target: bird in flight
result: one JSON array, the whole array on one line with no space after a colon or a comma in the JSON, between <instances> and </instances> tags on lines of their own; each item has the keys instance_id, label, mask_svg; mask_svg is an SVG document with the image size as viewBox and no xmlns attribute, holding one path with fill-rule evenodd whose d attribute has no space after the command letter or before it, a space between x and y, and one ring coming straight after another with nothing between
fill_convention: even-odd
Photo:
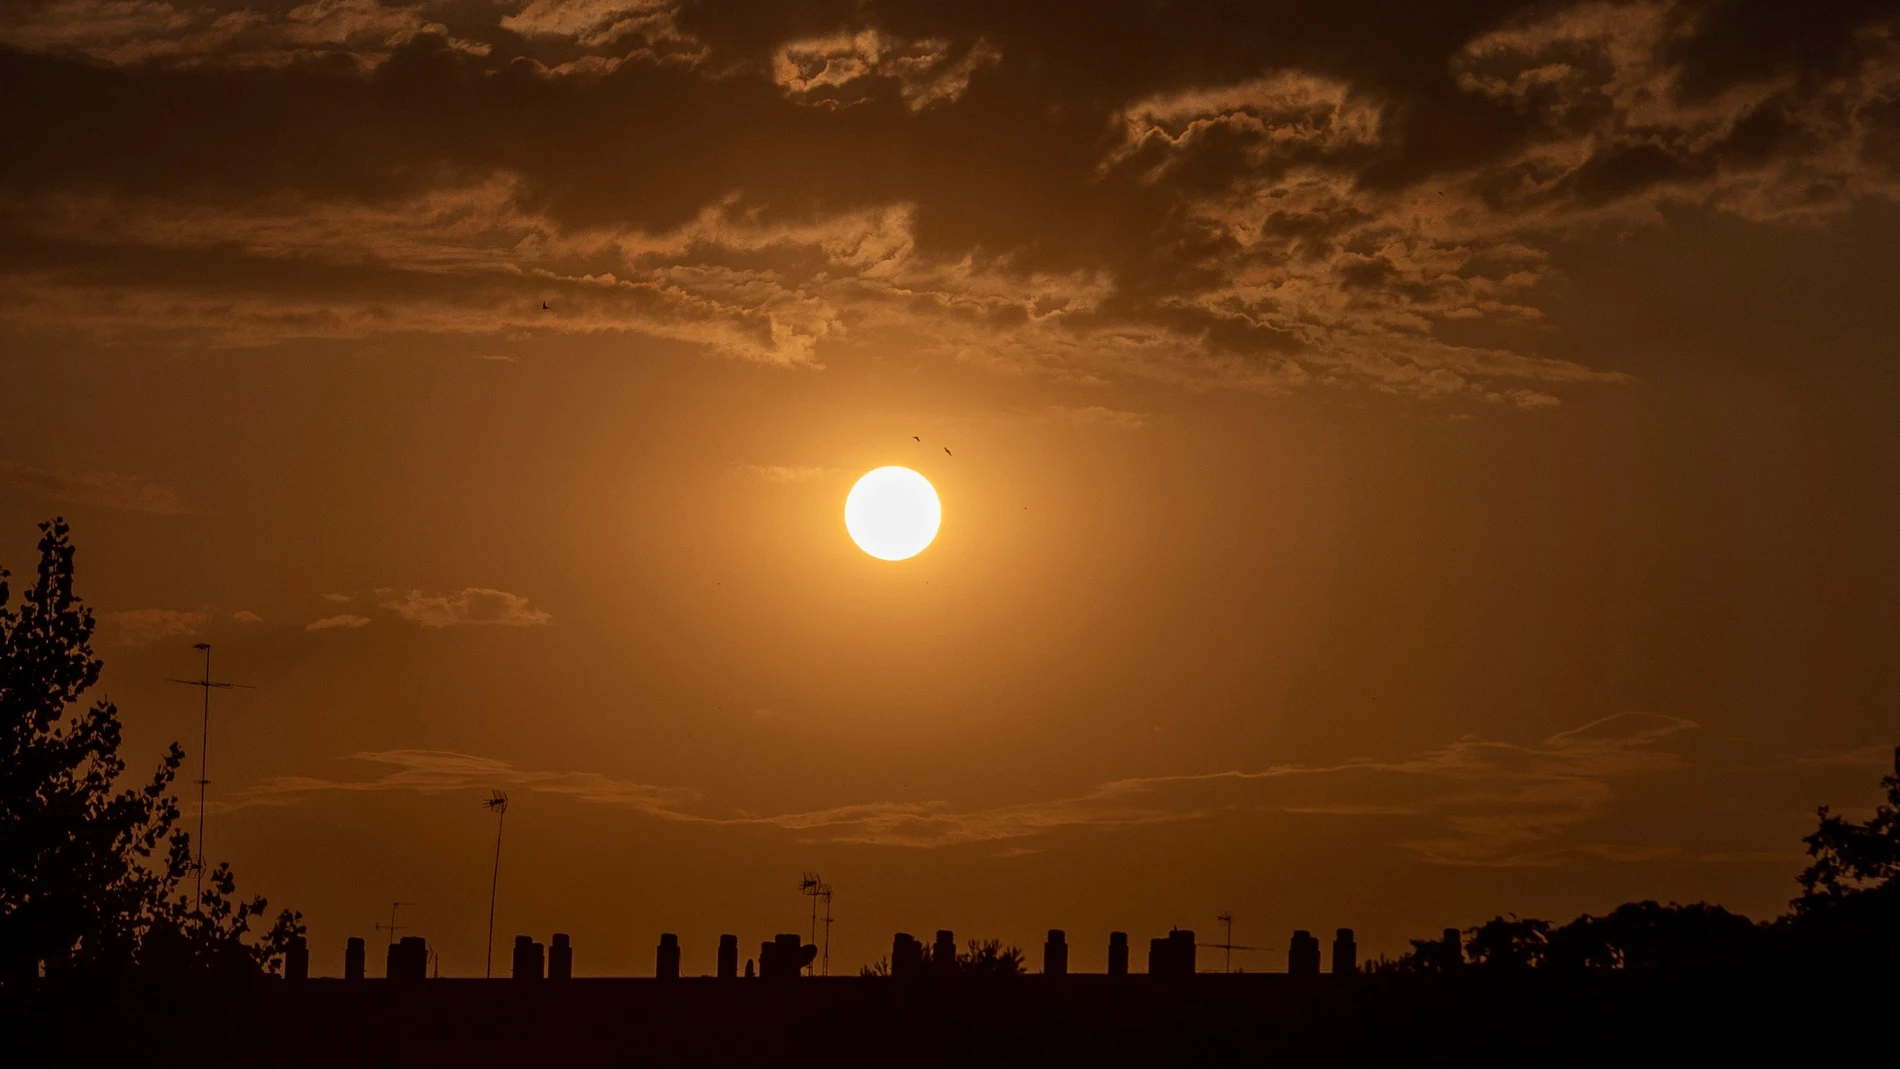
<instances>
[{"instance_id":1,"label":"bird in flight","mask_svg":"<svg viewBox=\"0 0 1900 1069\"><path fill-rule=\"evenodd\" d=\"M549 306L547 302L543 301L541 305L542 310L549 310Z\"/></svg>"},{"instance_id":2,"label":"bird in flight","mask_svg":"<svg viewBox=\"0 0 1900 1069\"><path fill-rule=\"evenodd\" d=\"M920 442L921 440L919 436L914 435L912 440Z\"/></svg>"},{"instance_id":3,"label":"bird in flight","mask_svg":"<svg viewBox=\"0 0 1900 1069\"><path fill-rule=\"evenodd\" d=\"M948 455L953 455L948 447L944 447L944 452Z\"/></svg>"}]
</instances>

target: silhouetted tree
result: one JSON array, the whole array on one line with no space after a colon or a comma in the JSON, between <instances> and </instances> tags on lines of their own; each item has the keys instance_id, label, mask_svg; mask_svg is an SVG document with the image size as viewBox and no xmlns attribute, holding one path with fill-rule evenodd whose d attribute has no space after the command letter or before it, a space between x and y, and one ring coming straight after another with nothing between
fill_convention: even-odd
<instances>
[{"instance_id":1,"label":"silhouetted tree","mask_svg":"<svg viewBox=\"0 0 1900 1069\"><path fill-rule=\"evenodd\" d=\"M1473 965L1496 970L1510 970L1535 968L1544 965L1550 930L1549 922L1537 918L1519 919L1514 915L1508 920L1499 915L1484 924L1467 930L1464 951L1467 960Z\"/></svg>"},{"instance_id":2,"label":"silhouetted tree","mask_svg":"<svg viewBox=\"0 0 1900 1069\"><path fill-rule=\"evenodd\" d=\"M98 681L103 664L92 652L93 614L74 593L74 551L65 522L42 523L37 574L13 608L7 572L0 568L0 979L30 976L43 968L50 974L149 970L241 975L277 970L290 938L303 932L300 915L285 910L261 940L246 942L252 924L267 908L263 897L238 902L229 866L218 866L195 904L181 889L192 865L189 836L173 827L180 813L170 789L184 752L173 742L150 781L122 790L121 729L117 709L108 699L80 708L82 698Z\"/></svg>"},{"instance_id":3,"label":"silhouetted tree","mask_svg":"<svg viewBox=\"0 0 1900 1069\"><path fill-rule=\"evenodd\" d=\"M1494 970L1527 969L1590 970L1685 970L1715 968L1744 963L1764 948L1768 930L1744 917L1704 902L1685 906L1648 901L1624 904L1605 916L1583 915L1560 927L1543 920L1498 917L1467 931L1461 953L1450 937L1412 941L1413 950L1391 962L1368 963L1368 971L1447 973L1464 964Z\"/></svg>"},{"instance_id":4,"label":"silhouetted tree","mask_svg":"<svg viewBox=\"0 0 1900 1069\"><path fill-rule=\"evenodd\" d=\"M1455 938L1457 929L1448 929L1445 937L1433 940L1410 940L1412 950L1393 960L1382 959L1366 963L1363 968L1369 972L1404 973L1448 973L1463 965L1461 948Z\"/></svg>"},{"instance_id":5,"label":"silhouetted tree","mask_svg":"<svg viewBox=\"0 0 1900 1069\"><path fill-rule=\"evenodd\" d=\"M1747 918L1711 904L1667 905L1646 901L1624 904L1603 917L1585 915L1549 933L1546 955L1548 964L1559 969L1694 970L1744 962L1762 945L1763 929Z\"/></svg>"},{"instance_id":6,"label":"silhouetted tree","mask_svg":"<svg viewBox=\"0 0 1900 1069\"><path fill-rule=\"evenodd\" d=\"M1866 822L1854 823L1830 812L1829 806L1818 807L1819 827L1803 839L1812 862L1798 877L1804 894L1794 902L1796 910L1804 912L1824 908L1833 900L1886 886L1900 873L1900 747L1895 747L1893 773L1882 777L1881 786L1886 790L1886 799Z\"/></svg>"}]
</instances>

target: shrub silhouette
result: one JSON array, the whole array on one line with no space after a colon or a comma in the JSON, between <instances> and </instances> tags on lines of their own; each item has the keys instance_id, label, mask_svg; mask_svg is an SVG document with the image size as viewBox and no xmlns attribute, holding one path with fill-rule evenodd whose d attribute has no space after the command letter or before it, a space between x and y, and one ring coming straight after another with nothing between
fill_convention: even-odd
<instances>
[{"instance_id":1,"label":"shrub silhouette","mask_svg":"<svg viewBox=\"0 0 1900 1069\"><path fill-rule=\"evenodd\" d=\"M966 951L958 951L953 971L955 975L981 977L1016 976L1025 974L1024 955L1019 947L1004 946L1000 940L968 940ZM860 977L891 977L890 961L887 956L860 970ZM928 976L935 973L932 944L922 944L922 972Z\"/></svg>"}]
</instances>

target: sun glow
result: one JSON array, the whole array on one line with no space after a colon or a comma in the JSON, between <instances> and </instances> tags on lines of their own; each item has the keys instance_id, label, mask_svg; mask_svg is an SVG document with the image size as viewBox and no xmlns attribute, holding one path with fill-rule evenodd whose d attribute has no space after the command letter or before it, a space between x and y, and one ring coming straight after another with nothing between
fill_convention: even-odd
<instances>
[{"instance_id":1,"label":"sun glow","mask_svg":"<svg viewBox=\"0 0 1900 1069\"><path fill-rule=\"evenodd\" d=\"M868 473L856 482L845 501L845 525L853 541L869 555L888 561L904 560L919 554L933 542L941 523L941 505L937 494L928 480L914 470L899 466L884 466Z\"/></svg>"}]
</instances>

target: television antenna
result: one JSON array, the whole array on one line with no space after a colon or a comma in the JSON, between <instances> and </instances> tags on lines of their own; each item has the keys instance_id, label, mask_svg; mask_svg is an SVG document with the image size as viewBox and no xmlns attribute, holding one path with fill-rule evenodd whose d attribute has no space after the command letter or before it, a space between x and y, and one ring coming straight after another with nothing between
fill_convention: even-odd
<instances>
[{"instance_id":1,"label":"television antenna","mask_svg":"<svg viewBox=\"0 0 1900 1069\"><path fill-rule=\"evenodd\" d=\"M388 931L390 946L395 943L397 931L408 927L397 923L397 912L400 907L413 905L417 903L396 901L391 903L390 921L386 926L380 922L375 923L374 929Z\"/></svg>"},{"instance_id":2,"label":"television antenna","mask_svg":"<svg viewBox=\"0 0 1900 1069\"><path fill-rule=\"evenodd\" d=\"M824 915L823 919L824 933L822 975L828 976L829 940L829 935L833 921L831 906L832 902L832 887L828 884L823 884L821 894L824 901Z\"/></svg>"},{"instance_id":3,"label":"television antenna","mask_svg":"<svg viewBox=\"0 0 1900 1069\"><path fill-rule=\"evenodd\" d=\"M1260 946L1239 945L1232 942L1234 915L1228 910L1217 915L1216 920L1223 924L1226 932L1223 943L1205 943L1196 945L1209 949L1220 949L1224 951L1225 958L1223 972L1232 972L1232 952L1238 950L1244 952L1265 951L1273 948Z\"/></svg>"},{"instance_id":4,"label":"television antenna","mask_svg":"<svg viewBox=\"0 0 1900 1069\"><path fill-rule=\"evenodd\" d=\"M259 689L249 685L212 680L210 670L211 646L208 642L193 643L193 649L204 652L204 668L202 677L196 680L171 678L167 681L201 688L203 698L203 707L201 728L200 775L197 782L200 788L200 799L197 844L198 857L194 867L195 876L194 911L202 908L202 881L206 863L205 840L206 791L208 785L208 747L209 695L212 689Z\"/></svg>"},{"instance_id":5,"label":"television antenna","mask_svg":"<svg viewBox=\"0 0 1900 1069\"><path fill-rule=\"evenodd\" d=\"M499 862L501 854L502 833L508 804L508 796L500 790L491 790L491 797L481 803L484 808L496 813L498 817L496 845L493 872L491 879L491 894L485 968L485 978L492 978L492 959L496 895L498 888Z\"/></svg>"},{"instance_id":6,"label":"television antenna","mask_svg":"<svg viewBox=\"0 0 1900 1069\"><path fill-rule=\"evenodd\" d=\"M818 942L817 933L819 899L824 899L826 906L826 966L828 970L828 935L831 922L830 911L830 902L832 889L817 873L808 871L802 875L799 887L800 893L812 898L811 933L811 940L814 945Z\"/></svg>"}]
</instances>

